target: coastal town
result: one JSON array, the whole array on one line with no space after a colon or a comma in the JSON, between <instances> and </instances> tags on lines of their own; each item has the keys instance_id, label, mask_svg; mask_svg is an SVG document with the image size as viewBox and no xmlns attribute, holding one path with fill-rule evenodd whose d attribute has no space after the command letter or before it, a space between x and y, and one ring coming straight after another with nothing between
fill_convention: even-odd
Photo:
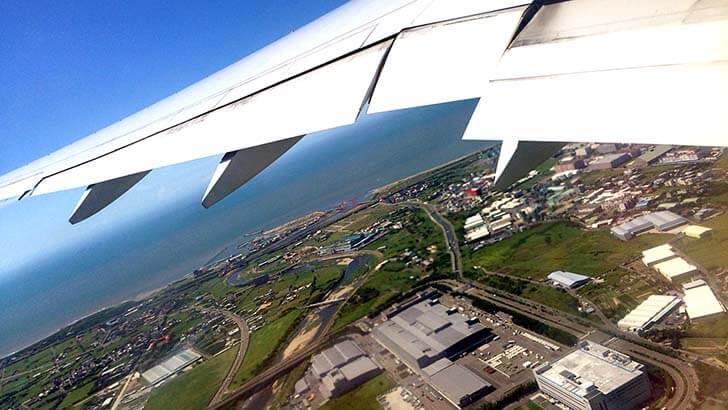
<instances>
[{"instance_id":1,"label":"coastal town","mask_svg":"<svg viewBox=\"0 0 728 410\"><path fill-rule=\"evenodd\" d=\"M367 200L342 204L303 216L271 230L249 233L211 262L153 294L93 314L0 361L0 408L166 409L170 408L397 409L555 409L722 408L728 399L728 359L725 348L728 338L728 252L728 158L721 148L570 143L506 191L492 189L497 146L377 189Z\"/></svg>"}]
</instances>

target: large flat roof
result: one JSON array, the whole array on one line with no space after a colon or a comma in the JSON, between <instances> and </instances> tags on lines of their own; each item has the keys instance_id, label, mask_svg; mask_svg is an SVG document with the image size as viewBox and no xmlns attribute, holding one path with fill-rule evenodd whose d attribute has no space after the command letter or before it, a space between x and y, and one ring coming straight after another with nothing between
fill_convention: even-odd
<instances>
[{"instance_id":1,"label":"large flat roof","mask_svg":"<svg viewBox=\"0 0 728 410\"><path fill-rule=\"evenodd\" d=\"M183 350L170 357L158 365L155 366L142 373L142 377L150 384L155 384L161 381L199 359L202 356L190 348Z\"/></svg>"},{"instance_id":2,"label":"large flat roof","mask_svg":"<svg viewBox=\"0 0 728 410\"><path fill-rule=\"evenodd\" d=\"M659 320L664 316L678 304L680 303L680 299L676 296L664 295L651 295L644 301L617 323L619 328L629 330L633 329L640 330L645 328Z\"/></svg>"},{"instance_id":3,"label":"large flat roof","mask_svg":"<svg viewBox=\"0 0 728 410\"><path fill-rule=\"evenodd\" d=\"M689 263L680 257L675 257L669 260L656 264L654 267L655 269L666 277L671 280L682 275L690 273L696 271L697 267Z\"/></svg>"},{"instance_id":4,"label":"large flat roof","mask_svg":"<svg viewBox=\"0 0 728 410\"><path fill-rule=\"evenodd\" d=\"M664 244L662 245L648 249L642 252L643 256L641 261L646 265L650 265L670 258L676 255L675 254L670 244Z\"/></svg>"},{"instance_id":5,"label":"large flat roof","mask_svg":"<svg viewBox=\"0 0 728 410\"><path fill-rule=\"evenodd\" d=\"M631 360L628 356L592 342L583 341L578 349L555 362L539 375L547 378L550 382L563 388L578 396L586 397L598 391L606 395L643 374L642 365Z\"/></svg>"},{"instance_id":6,"label":"large flat roof","mask_svg":"<svg viewBox=\"0 0 728 410\"><path fill-rule=\"evenodd\" d=\"M440 370L430 377L430 382L434 388L444 395L451 401L459 405L463 398L474 395L482 390L491 386L491 385L468 369L456 363L453 363L448 366Z\"/></svg>"},{"instance_id":7,"label":"large flat roof","mask_svg":"<svg viewBox=\"0 0 728 410\"><path fill-rule=\"evenodd\" d=\"M716 297L712 290L704 280L697 280L683 285L685 294L684 299L688 316L691 320L720 313L725 312L725 308L722 304Z\"/></svg>"},{"instance_id":8,"label":"large flat roof","mask_svg":"<svg viewBox=\"0 0 728 410\"><path fill-rule=\"evenodd\" d=\"M580 284L590 280L591 278L587 276L582 275L571 272L563 271L554 271L548 275L548 279L559 283L565 286L569 287L573 287Z\"/></svg>"}]
</instances>

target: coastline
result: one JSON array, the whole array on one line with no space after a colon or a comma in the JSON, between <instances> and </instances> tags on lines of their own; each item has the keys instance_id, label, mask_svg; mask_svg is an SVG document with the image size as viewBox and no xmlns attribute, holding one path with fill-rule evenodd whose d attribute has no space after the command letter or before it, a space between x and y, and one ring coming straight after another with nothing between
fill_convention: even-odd
<instances>
[{"instance_id":1,"label":"coastline","mask_svg":"<svg viewBox=\"0 0 728 410\"><path fill-rule=\"evenodd\" d=\"M126 299L99 307L95 310L63 325L30 343L0 357L0 361L5 360L32 347L76 324L95 315L131 302L141 302L151 298L178 282L186 279L192 276L193 272L189 272L184 275L166 284L153 289L143 291L132 297ZM362 196L366 200L370 200L394 186L408 182L453 165L470 157L480 152L486 151L492 148L492 146L475 151L417 173L405 177L373 189ZM315 210L304 215L292 219L280 224L278 226L262 231L265 232L275 232L287 226L310 217L318 213L325 214L333 208L326 210ZM225 247L223 247L219 253L224 251L230 244ZM247 234L244 234L235 239L238 240Z\"/></svg>"}]
</instances>

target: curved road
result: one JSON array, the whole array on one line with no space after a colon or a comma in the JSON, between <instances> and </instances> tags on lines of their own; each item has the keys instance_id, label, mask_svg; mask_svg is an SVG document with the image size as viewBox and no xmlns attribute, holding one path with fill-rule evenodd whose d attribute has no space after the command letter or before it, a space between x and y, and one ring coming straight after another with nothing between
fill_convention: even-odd
<instances>
[{"instance_id":1,"label":"curved road","mask_svg":"<svg viewBox=\"0 0 728 410\"><path fill-rule=\"evenodd\" d=\"M245 320L233 313L228 311L218 311L237 324L239 329L240 339L238 350L235 359L222 383L207 407L213 407L222 400L223 396L225 395L232 380L242 362L245 355L250 337L249 336L249 328Z\"/></svg>"},{"instance_id":2,"label":"curved road","mask_svg":"<svg viewBox=\"0 0 728 410\"><path fill-rule=\"evenodd\" d=\"M479 291L479 296L498 304L505 305L531 317L548 322L573 334L578 337L582 337L592 329L580 323L579 319L563 312L555 312L550 307L512 295L505 297L496 295L498 290L464 278L462 272L462 264L457 236L451 223L439 213L433 205L425 203L407 202L406 205L418 207L426 211L428 215L442 230L450 252L453 272L457 274L460 281ZM674 380L675 390L665 407L669 409L683 409L688 408L695 402L699 381L693 368L684 361L652 350L633 342L652 343L637 336L620 331L607 319L604 326L598 328L616 337L612 343L617 345L621 351L628 352L636 357L662 369ZM603 322L607 318L599 315Z\"/></svg>"}]
</instances>

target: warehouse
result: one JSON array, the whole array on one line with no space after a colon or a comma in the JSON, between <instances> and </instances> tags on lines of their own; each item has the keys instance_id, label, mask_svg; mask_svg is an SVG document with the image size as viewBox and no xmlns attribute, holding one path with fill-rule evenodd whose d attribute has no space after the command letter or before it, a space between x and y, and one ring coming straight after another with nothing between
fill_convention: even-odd
<instances>
[{"instance_id":1,"label":"warehouse","mask_svg":"<svg viewBox=\"0 0 728 410\"><path fill-rule=\"evenodd\" d=\"M647 329L653 324L657 322L674 309L680 303L680 299L676 296L664 295L651 295L638 306L618 322L618 326L621 330L638 332Z\"/></svg>"},{"instance_id":2,"label":"warehouse","mask_svg":"<svg viewBox=\"0 0 728 410\"><path fill-rule=\"evenodd\" d=\"M153 367L142 374L142 378L151 385L157 385L179 371L200 359L201 355L189 348L177 353L167 359L160 364Z\"/></svg>"},{"instance_id":3,"label":"warehouse","mask_svg":"<svg viewBox=\"0 0 728 410\"><path fill-rule=\"evenodd\" d=\"M638 234L653 229L663 232L667 231L687 223L686 219L670 211L660 211L646 214L614 227L609 231L614 235L623 240L627 240L631 239Z\"/></svg>"},{"instance_id":4,"label":"warehouse","mask_svg":"<svg viewBox=\"0 0 728 410\"><path fill-rule=\"evenodd\" d=\"M609 154L597 159L589 165L589 170L599 170L615 168L629 160L631 157L626 153L617 153L613 154Z\"/></svg>"},{"instance_id":5,"label":"warehouse","mask_svg":"<svg viewBox=\"0 0 728 410\"><path fill-rule=\"evenodd\" d=\"M440 360L424 370L434 367L439 369L429 377L430 385L452 403L456 406L465 406L476 401L492 389L492 386L477 375L468 369L447 359L440 359Z\"/></svg>"},{"instance_id":6,"label":"warehouse","mask_svg":"<svg viewBox=\"0 0 728 410\"><path fill-rule=\"evenodd\" d=\"M319 391L324 398L336 397L360 385L380 372L379 367L368 357L364 353L358 345L348 340L337 344L313 357L310 371L320 380Z\"/></svg>"},{"instance_id":7,"label":"warehouse","mask_svg":"<svg viewBox=\"0 0 728 410\"><path fill-rule=\"evenodd\" d=\"M684 300L686 307L687 314L690 320L700 319L722 313L726 311L724 306L716 297L712 290L704 280L697 280L683 285L685 295Z\"/></svg>"},{"instance_id":8,"label":"warehouse","mask_svg":"<svg viewBox=\"0 0 728 410\"><path fill-rule=\"evenodd\" d=\"M657 163L661 157L662 157L674 147L667 145L658 145L646 150L637 158L635 160L633 164L637 167L643 167Z\"/></svg>"},{"instance_id":9,"label":"warehouse","mask_svg":"<svg viewBox=\"0 0 728 410\"><path fill-rule=\"evenodd\" d=\"M604 409L636 409L651 397L651 389L647 374L643 370L643 365L634 361L628 356L589 341L581 341L577 350L551 364L546 363L534 369L534 374L538 385L542 392L572 409L581 410Z\"/></svg>"},{"instance_id":10,"label":"warehouse","mask_svg":"<svg viewBox=\"0 0 728 410\"><path fill-rule=\"evenodd\" d=\"M570 272L562 271L554 271L548 275L548 279L554 282L554 284L560 286L571 289L576 288L585 284L589 282L592 279L590 277Z\"/></svg>"},{"instance_id":11,"label":"warehouse","mask_svg":"<svg viewBox=\"0 0 728 410\"><path fill-rule=\"evenodd\" d=\"M696 239L699 239L705 236L709 235L712 230L713 229L697 225L688 225L682 231L685 236Z\"/></svg>"},{"instance_id":12,"label":"warehouse","mask_svg":"<svg viewBox=\"0 0 728 410\"><path fill-rule=\"evenodd\" d=\"M467 218L464 224L464 230L469 231L477 228L483 225L485 222L481 215L479 213Z\"/></svg>"},{"instance_id":13,"label":"warehouse","mask_svg":"<svg viewBox=\"0 0 728 410\"><path fill-rule=\"evenodd\" d=\"M677 282L685 280L698 272L697 268L680 257L675 257L654 265L655 269L671 282Z\"/></svg>"},{"instance_id":14,"label":"warehouse","mask_svg":"<svg viewBox=\"0 0 728 410\"><path fill-rule=\"evenodd\" d=\"M663 262L676 256L670 244L664 244L662 245L648 249L642 252L642 262L647 266L651 266L661 262Z\"/></svg>"},{"instance_id":15,"label":"warehouse","mask_svg":"<svg viewBox=\"0 0 728 410\"><path fill-rule=\"evenodd\" d=\"M435 299L427 299L406 308L375 328L372 333L377 341L414 369L422 369L443 358L450 358L483 341L492 335L490 331L476 320L470 320L456 311L441 304Z\"/></svg>"}]
</instances>

